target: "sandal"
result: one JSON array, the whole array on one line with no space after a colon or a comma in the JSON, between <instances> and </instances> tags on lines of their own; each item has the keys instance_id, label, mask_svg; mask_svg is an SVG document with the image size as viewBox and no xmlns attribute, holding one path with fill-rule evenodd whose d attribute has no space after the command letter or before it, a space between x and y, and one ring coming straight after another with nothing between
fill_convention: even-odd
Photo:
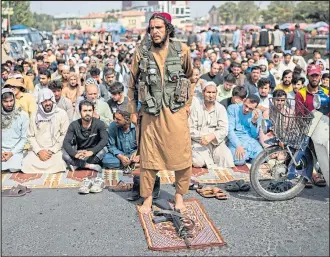
<instances>
[{"instance_id":1,"label":"sandal","mask_svg":"<svg viewBox=\"0 0 330 257\"><path fill-rule=\"evenodd\" d=\"M120 180L117 184L116 186L109 187L109 191L116 192L124 192L131 191L131 190L133 187L133 183L125 183L124 181Z\"/></svg>"},{"instance_id":2,"label":"sandal","mask_svg":"<svg viewBox=\"0 0 330 257\"><path fill-rule=\"evenodd\" d=\"M2 196L5 197L17 197L24 196L27 192L28 191L24 188L18 186L16 187L14 186L10 189L5 190L2 192Z\"/></svg>"},{"instance_id":3,"label":"sandal","mask_svg":"<svg viewBox=\"0 0 330 257\"><path fill-rule=\"evenodd\" d=\"M251 188L249 183L248 183L243 180L238 180L240 181L236 181L236 183L239 187L240 192L241 191L245 191L245 192L250 190L250 188Z\"/></svg>"},{"instance_id":4,"label":"sandal","mask_svg":"<svg viewBox=\"0 0 330 257\"><path fill-rule=\"evenodd\" d=\"M312 181L316 186L320 187L324 187L326 186L326 182L322 177L321 178L319 174L316 175L312 177Z\"/></svg>"},{"instance_id":5,"label":"sandal","mask_svg":"<svg viewBox=\"0 0 330 257\"><path fill-rule=\"evenodd\" d=\"M200 188L196 189L196 193L197 191L202 197L207 198L211 198L215 197L215 193L213 192L213 188L211 187L202 187L204 188Z\"/></svg>"},{"instance_id":6,"label":"sandal","mask_svg":"<svg viewBox=\"0 0 330 257\"><path fill-rule=\"evenodd\" d=\"M307 181L305 184L305 188L309 188L307 189L313 188L313 183L311 181Z\"/></svg>"},{"instance_id":7,"label":"sandal","mask_svg":"<svg viewBox=\"0 0 330 257\"><path fill-rule=\"evenodd\" d=\"M226 183L225 188L226 191L231 192L238 192L240 190L240 186L238 185L236 181L233 181Z\"/></svg>"},{"instance_id":8,"label":"sandal","mask_svg":"<svg viewBox=\"0 0 330 257\"><path fill-rule=\"evenodd\" d=\"M223 193L224 192L220 192L215 194L215 198L219 200L227 200L228 198L227 194Z\"/></svg>"},{"instance_id":9,"label":"sandal","mask_svg":"<svg viewBox=\"0 0 330 257\"><path fill-rule=\"evenodd\" d=\"M26 193L31 193L32 192L31 188L29 188L26 186L24 186L20 184L19 185L18 183L17 188L19 188L26 191Z\"/></svg>"}]
</instances>

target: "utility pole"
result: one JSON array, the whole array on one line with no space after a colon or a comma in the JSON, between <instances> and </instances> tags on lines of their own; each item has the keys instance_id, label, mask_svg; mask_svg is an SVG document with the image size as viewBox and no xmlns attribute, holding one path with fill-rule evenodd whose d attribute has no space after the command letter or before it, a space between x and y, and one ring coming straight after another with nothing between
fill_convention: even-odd
<instances>
[{"instance_id":1,"label":"utility pole","mask_svg":"<svg viewBox=\"0 0 330 257\"><path fill-rule=\"evenodd\" d=\"M9 10L10 6L9 5L9 1L7 1L8 15L8 33L9 35L11 31L10 26L10 14Z\"/></svg>"}]
</instances>

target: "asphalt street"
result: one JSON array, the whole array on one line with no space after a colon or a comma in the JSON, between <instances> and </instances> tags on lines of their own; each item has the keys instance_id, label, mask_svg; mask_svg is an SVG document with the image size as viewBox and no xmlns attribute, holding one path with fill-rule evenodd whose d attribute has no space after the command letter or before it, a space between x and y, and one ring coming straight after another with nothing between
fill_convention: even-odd
<instances>
[{"instance_id":1,"label":"asphalt street","mask_svg":"<svg viewBox=\"0 0 330 257\"><path fill-rule=\"evenodd\" d=\"M252 191L245 193L230 193L229 199L225 201L203 198L192 190L185 198L195 197L201 201L215 225L221 232L228 245L220 248L209 248L201 250L187 250L172 252L156 252L148 249L144 234L134 204L125 200L128 192L118 193L110 192L106 190L99 194L77 195L77 188L69 189L35 189L28 195L16 198L8 198L2 197L2 256L134 256L254 256L329 256L329 187L321 188L313 187L313 189L305 189L300 196L292 200L284 202L268 202L261 199ZM171 185L162 185L161 197L169 198L173 197L174 189Z\"/></svg>"}]
</instances>

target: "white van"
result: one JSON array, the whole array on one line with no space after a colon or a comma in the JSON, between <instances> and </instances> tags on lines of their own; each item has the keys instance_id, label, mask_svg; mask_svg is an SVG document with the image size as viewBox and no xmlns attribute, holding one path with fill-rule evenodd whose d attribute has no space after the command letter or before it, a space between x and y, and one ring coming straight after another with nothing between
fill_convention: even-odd
<instances>
[{"instance_id":1,"label":"white van","mask_svg":"<svg viewBox=\"0 0 330 257\"><path fill-rule=\"evenodd\" d=\"M12 41L16 41L20 43L22 47L25 51L27 54L29 59L32 60L33 58L33 50L31 46L30 46L25 38L26 37L19 37L13 36L15 37L8 37L7 40L8 42Z\"/></svg>"}]
</instances>

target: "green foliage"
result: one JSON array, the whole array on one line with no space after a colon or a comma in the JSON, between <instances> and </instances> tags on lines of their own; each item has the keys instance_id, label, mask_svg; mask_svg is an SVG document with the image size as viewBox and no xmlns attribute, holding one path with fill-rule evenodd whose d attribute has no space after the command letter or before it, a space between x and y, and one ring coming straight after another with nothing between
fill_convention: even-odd
<instances>
[{"instance_id":1,"label":"green foliage","mask_svg":"<svg viewBox=\"0 0 330 257\"><path fill-rule=\"evenodd\" d=\"M280 23L278 24L286 23L290 23L295 22L293 17L293 13L296 7L296 3L293 1L271 1L269 5L268 4L267 9L261 11L261 14L265 23Z\"/></svg>"},{"instance_id":2,"label":"green foliage","mask_svg":"<svg viewBox=\"0 0 330 257\"><path fill-rule=\"evenodd\" d=\"M300 21L301 22L311 23L320 21L329 22L329 2L327 1L302 1L297 4L297 7L294 12L294 17L295 19Z\"/></svg>"},{"instance_id":3,"label":"green foliage","mask_svg":"<svg viewBox=\"0 0 330 257\"><path fill-rule=\"evenodd\" d=\"M239 25L252 24L258 24L261 17L264 24L272 24L277 23L277 24L302 22L309 23L315 23L320 21L329 22L329 3L325 1L270 1L269 5L264 10L260 10L259 6L257 5L258 1L238 1L238 3L231 2L227 2L218 7L217 9L223 23L226 24L235 24Z\"/></svg>"},{"instance_id":4,"label":"green foliage","mask_svg":"<svg viewBox=\"0 0 330 257\"><path fill-rule=\"evenodd\" d=\"M2 6L4 7L8 7L8 3L6 2L9 2L9 8L13 8L14 14L10 16L10 25L12 26L20 24L27 26L32 26L34 22L32 13L30 9L30 1L4 1L6 4Z\"/></svg>"},{"instance_id":5,"label":"green foliage","mask_svg":"<svg viewBox=\"0 0 330 257\"><path fill-rule=\"evenodd\" d=\"M45 14L38 14L34 12L33 15L33 23L32 27L42 31L52 31L54 28L55 30L54 26L56 22L53 16Z\"/></svg>"},{"instance_id":6,"label":"green foliage","mask_svg":"<svg viewBox=\"0 0 330 257\"><path fill-rule=\"evenodd\" d=\"M110 15L108 16L104 18L103 17L103 22L110 23L114 23L118 22L118 19Z\"/></svg>"}]
</instances>

